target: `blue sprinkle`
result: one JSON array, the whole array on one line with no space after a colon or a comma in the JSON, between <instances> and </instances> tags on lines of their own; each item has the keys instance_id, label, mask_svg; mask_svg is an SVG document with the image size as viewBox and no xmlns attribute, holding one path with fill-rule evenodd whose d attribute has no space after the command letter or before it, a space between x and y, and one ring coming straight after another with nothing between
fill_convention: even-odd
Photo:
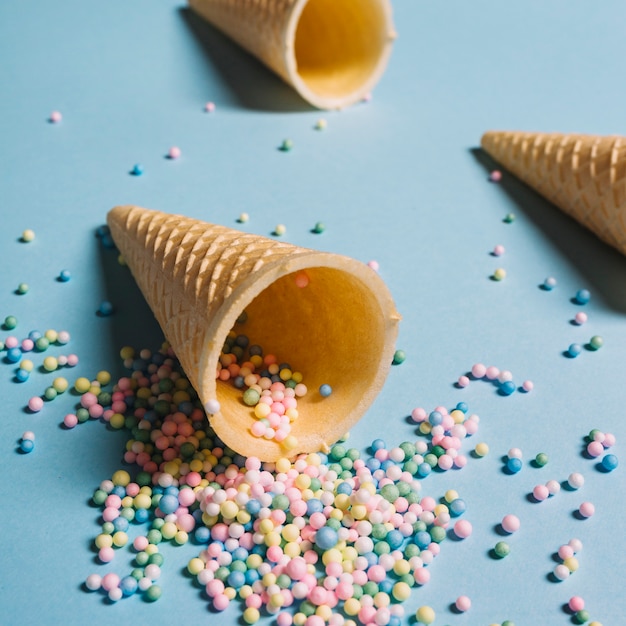
<instances>
[{"instance_id":1,"label":"blue sprinkle","mask_svg":"<svg viewBox=\"0 0 626 626\"><path fill-rule=\"evenodd\" d=\"M330 385L326 384L322 384L319 388L319 392L322 397L326 397L330 396L332 392L332 388Z\"/></svg>"}]
</instances>

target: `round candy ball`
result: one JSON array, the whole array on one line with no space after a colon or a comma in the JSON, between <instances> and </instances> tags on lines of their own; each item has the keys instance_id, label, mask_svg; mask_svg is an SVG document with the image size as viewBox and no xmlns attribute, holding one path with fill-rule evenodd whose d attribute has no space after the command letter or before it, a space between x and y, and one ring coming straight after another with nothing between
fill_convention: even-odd
<instances>
[{"instance_id":1,"label":"round candy ball","mask_svg":"<svg viewBox=\"0 0 626 626\"><path fill-rule=\"evenodd\" d=\"M544 485L537 485L533 490L532 494L536 501L543 501L547 499L550 495L548 487Z\"/></svg>"},{"instance_id":2,"label":"round candy ball","mask_svg":"<svg viewBox=\"0 0 626 626\"><path fill-rule=\"evenodd\" d=\"M330 385L326 384L322 384L319 388L319 392L322 397L329 397L332 393L332 388Z\"/></svg>"},{"instance_id":3,"label":"round candy ball","mask_svg":"<svg viewBox=\"0 0 626 626\"><path fill-rule=\"evenodd\" d=\"M571 611L576 612L584 609L585 603L583 598L579 596L574 596L569 599L568 606Z\"/></svg>"},{"instance_id":4,"label":"round candy ball","mask_svg":"<svg viewBox=\"0 0 626 626\"><path fill-rule=\"evenodd\" d=\"M567 352L570 357L574 358L578 356L581 352L582 351L582 347L581 345L576 343L572 343L568 348Z\"/></svg>"},{"instance_id":5,"label":"round candy ball","mask_svg":"<svg viewBox=\"0 0 626 626\"><path fill-rule=\"evenodd\" d=\"M467 520L462 519L457 521L453 527L455 535L460 539L464 539L468 537L472 534L472 527L471 523Z\"/></svg>"},{"instance_id":6,"label":"round candy ball","mask_svg":"<svg viewBox=\"0 0 626 626\"><path fill-rule=\"evenodd\" d=\"M504 395L508 396L514 393L516 387L515 383L511 380L508 380L503 382L500 386L500 392Z\"/></svg>"},{"instance_id":7,"label":"round candy ball","mask_svg":"<svg viewBox=\"0 0 626 626\"><path fill-rule=\"evenodd\" d=\"M494 548L494 552L497 557L502 558L508 556L510 552L510 548L508 543L504 541L500 541L495 544Z\"/></svg>"},{"instance_id":8,"label":"round candy ball","mask_svg":"<svg viewBox=\"0 0 626 626\"><path fill-rule=\"evenodd\" d=\"M606 454L603 458L601 462L603 469L607 471L612 471L617 468L618 464L618 459L616 455L610 454Z\"/></svg>"},{"instance_id":9,"label":"round candy ball","mask_svg":"<svg viewBox=\"0 0 626 626\"><path fill-rule=\"evenodd\" d=\"M110 316L113 312L113 306L111 302L107 301L102 301L99 306L98 311L98 313L102 316Z\"/></svg>"},{"instance_id":10,"label":"round candy ball","mask_svg":"<svg viewBox=\"0 0 626 626\"><path fill-rule=\"evenodd\" d=\"M394 365L398 365L404 362L406 358L406 353L402 350L396 350L393 356L393 359L392 364Z\"/></svg>"},{"instance_id":11,"label":"round candy ball","mask_svg":"<svg viewBox=\"0 0 626 626\"><path fill-rule=\"evenodd\" d=\"M552 277L547 277L544 281L543 285L544 289L549 291L555 288L557 284L556 278Z\"/></svg>"},{"instance_id":12,"label":"round candy ball","mask_svg":"<svg viewBox=\"0 0 626 626\"><path fill-rule=\"evenodd\" d=\"M20 442L20 447L21 451L25 453L29 453L33 451L35 445L33 440L31 439L22 439Z\"/></svg>"},{"instance_id":13,"label":"round candy ball","mask_svg":"<svg viewBox=\"0 0 626 626\"><path fill-rule=\"evenodd\" d=\"M65 269L64 269L62 270L61 270L58 277L60 282L68 282L71 278L71 274L69 270Z\"/></svg>"},{"instance_id":14,"label":"round candy ball","mask_svg":"<svg viewBox=\"0 0 626 626\"><path fill-rule=\"evenodd\" d=\"M543 467L548 463L549 459L548 455L545 453L538 453L535 458L535 464L539 467Z\"/></svg>"},{"instance_id":15,"label":"round candy ball","mask_svg":"<svg viewBox=\"0 0 626 626\"><path fill-rule=\"evenodd\" d=\"M417 621L422 624L428 625L432 624L435 620L436 615L434 610L429 606L422 606L417 609L415 616Z\"/></svg>"},{"instance_id":16,"label":"round candy ball","mask_svg":"<svg viewBox=\"0 0 626 626\"><path fill-rule=\"evenodd\" d=\"M590 299L591 295L589 291L586 289L581 289L576 292L575 299L576 303L583 305L588 303Z\"/></svg>"},{"instance_id":17,"label":"round candy ball","mask_svg":"<svg viewBox=\"0 0 626 626\"><path fill-rule=\"evenodd\" d=\"M508 533L513 533L520 529L520 521L518 517L512 514L508 514L503 517L501 524L503 529Z\"/></svg>"},{"instance_id":18,"label":"round candy ball","mask_svg":"<svg viewBox=\"0 0 626 626\"><path fill-rule=\"evenodd\" d=\"M595 335L590 338L589 343L590 347L594 350L598 350L604 345L604 341L602 337L597 335Z\"/></svg>"},{"instance_id":19,"label":"round candy ball","mask_svg":"<svg viewBox=\"0 0 626 626\"><path fill-rule=\"evenodd\" d=\"M502 174L501 171L497 170L493 170L489 175L489 180L492 182L500 182L502 178Z\"/></svg>"},{"instance_id":20,"label":"round candy ball","mask_svg":"<svg viewBox=\"0 0 626 626\"><path fill-rule=\"evenodd\" d=\"M494 271L493 275L493 279L496 281L501 281L505 279L506 277L506 270L502 268L498 268Z\"/></svg>"},{"instance_id":21,"label":"round candy ball","mask_svg":"<svg viewBox=\"0 0 626 626\"><path fill-rule=\"evenodd\" d=\"M588 518L593 516L595 512L595 506L590 502L583 502L579 507L578 511L581 516L585 518Z\"/></svg>"},{"instance_id":22,"label":"round candy ball","mask_svg":"<svg viewBox=\"0 0 626 626\"><path fill-rule=\"evenodd\" d=\"M506 463L507 470L512 473L518 473L522 469L523 463L520 458L513 457L508 459Z\"/></svg>"},{"instance_id":23,"label":"round candy ball","mask_svg":"<svg viewBox=\"0 0 626 626\"><path fill-rule=\"evenodd\" d=\"M566 580L570 574L570 570L563 564L559 564L554 567L553 574L556 579L560 581Z\"/></svg>"},{"instance_id":24,"label":"round candy ball","mask_svg":"<svg viewBox=\"0 0 626 626\"><path fill-rule=\"evenodd\" d=\"M471 599L467 596L462 595L458 597L455 602L455 606L458 611L463 612L468 611L471 607Z\"/></svg>"},{"instance_id":25,"label":"round candy ball","mask_svg":"<svg viewBox=\"0 0 626 626\"><path fill-rule=\"evenodd\" d=\"M587 322L588 317L586 313L582 312L578 312L574 317L574 322L579 325L581 325Z\"/></svg>"},{"instance_id":26,"label":"round candy ball","mask_svg":"<svg viewBox=\"0 0 626 626\"><path fill-rule=\"evenodd\" d=\"M582 474L575 472L568 475L568 482L569 486L573 489L578 489L584 485L584 478Z\"/></svg>"}]
</instances>

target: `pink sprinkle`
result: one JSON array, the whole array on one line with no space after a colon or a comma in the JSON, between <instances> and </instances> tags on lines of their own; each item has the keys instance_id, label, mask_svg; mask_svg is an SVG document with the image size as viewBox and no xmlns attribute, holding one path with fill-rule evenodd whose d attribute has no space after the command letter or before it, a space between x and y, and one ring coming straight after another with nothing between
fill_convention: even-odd
<instances>
[{"instance_id":1,"label":"pink sprinkle","mask_svg":"<svg viewBox=\"0 0 626 626\"><path fill-rule=\"evenodd\" d=\"M180 148L174 146L169 149L168 154L168 158L173 160L177 159L181 156L181 152Z\"/></svg>"},{"instance_id":2,"label":"pink sprinkle","mask_svg":"<svg viewBox=\"0 0 626 626\"><path fill-rule=\"evenodd\" d=\"M213 606L217 611L221 611L225 610L228 606L230 602L229 598L225 594L221 593L213 597Z\"/></svg>"},{"instance_id":3,"label":"pink sprinkle","mask_svg":"<svg viewBox=\"0 0 626 626\"><path fill-rule=\"evenodd\" d=\"M34 342L30 339L24 339L21 344L21 350L24 352L28 352L33 350L34 348Z\"/></svg>"},{"instance_id":4,"label":"pink sprinkle","mask_svg":"<svg viewBox=\"0 0 626 626\"><path fill-rule=\"evenodd\" d=\"M503 529L508 533L513 533L520 529L520 521L518 517L511 514L507 514L502 520L501 524Z\"/></svg>"},{"instance_id":5,"label":"pink sprinkle","mask_svg":"<svg viewBox=\"0 0 626 626\"><path fill-rule=\"evenodd\" d=\"M588 518L594 515L595 511L595 506L590 502L583 502L579 508L579 513L583 518Z\"/></svg>"},{"instance_id":6,"label":"pink sprinkle","mask_svg":"<svg viewBox=\"0 0 626 626\"><path fill-rule=\"evenodd\" d=\"M214 103L211 101L210 101L206 103L204 108L206 112L210 113L214 112L216 107Z\"/></svg>"},{"instance_id":7,"label":"pink sprinkle","mask_svg":"<svg viewBox=\"0 0 626 626\"><path fill-rule=\"evenodd\" d=\"M504 254L505 250L504 246L503 246L499 244L494 247L493 254L495 256L500 256Z\"/></svg>"},{"instance_id":8,"label":"pink sprinkle","mask_svg":"<svg viewBox=\"0 0 626 626\"><path fill-rule=\"evenodd\" d=\"M75 427L78 423L78 419L76 415L74 414L67 414L64 418L63 422L66 428L70 429Z\"/></svg>"},{"instance_id":9,"label":"pink sprinkle","mask_svg":"<svg viewBox=\"0 0 626 626\"><path fill-rule=\"evenodd\" d=\"M471 371L471 372L474 377L479 379L485 376L487 370L486 366L481 363L477 363L472 366Z\"/></svg>"},{"instance_id":10,"label":"pink sprinkle","mask_svg":"<svg viewBox=\"0 0 626 626\"><path fill-rule=\"evenodd\" d=\"M573 538L568 543L569 546L573 549L574 553L576 553L581 551L583 546L581 541L579 539Z\"/></svg>"},{"instance_id":11,"label":"pink sprinkle","mask_svg":"<svg viewBox=\"0 0 626 626\"><path fill-rule=\"evenodd\" d=\"M304 271L300 271L296 273L295 279L295 283L299 288L303 288L307 286L309 283L309 279L308 274Z\"/></svg>"},{"instance_id":12,"label":"pink sprinkle","mask_svg":"<svg viewBox=\"0 0 626 626\"><path fill-rule=\"evenodd\" d=\"M16 348L19 344L18 338L14 336L10 336L5 339L5 348L10 349Z\"/></svg>"},{"instance_id":13,"label":"pink sprinkle","mask_svg":"<svg viewBox=\"0 0 626 626\"><path fill-rule=\"evenodd\" d=\"M530 380L527 380L522 383L522 389L527 392L528 392L532 391L534 387L534 383Z\"/></svg>"},{"instance_id":14,"label":"pink sprinkle","mask_svg":"<svg viewBox=\"0 0 626 626\"><path fill-rule=\"evenodd\" d=\"M291 614L287 612L280 612L276 617L277 626L291 626L293 621Z\"/></svg>"},{"instance_id":15,"label":"pink sprinkle","mask_svg":"<svg viewBox=\"0 0 626 626\"><path fill-rule=\"evenodd\" d=\"M420 567L414 571L414 576L415 582L419 585L423 585L430 581L430 574L429 570L423 567Z\"/></svg>"},{"instance_id":16,"label":"pink sprinkle","mask_svg":"<svg viewBox=\"0 0 626 626\"><path fill-rule=\"evenodd\" d=\"M568 603L569 609L573 612L577 612L583 610L585 605L585 602L583 598L578 596L574 596L570 598Z\"/></svg>"},{"instance_id":17,"label":"pink sprinkle","mask_svg":"<svg viewBox=\"0 0 626 626\"><path fill-rule=\"evenodd\" d=\"M605 448L609 448L616 444L616 440L615 436L611 433L605 433L603 444Z\"/></svg>"},{"instance_id":18,"label":"pink sprinkle","mask_svg":"<svg viewBox=\"0 0 626 626\"><path fill-rule=\"evenodd\" d=\"M579 312L575 314L574 320L576 324L581 325L587 322L588 318L587 314L583 312Z\"/></svg>"},{"instance_id":19,"label":"pink sprinkle","mask_svg":"<svg viewBox=\"0 0 626 626\"><path fill-rule=\"evenodd\" d=\"M537 485L533 490L532 494L535 499L540 502L548 498L550 494L548 487L544 485Z\"/></svg>"},{"instance_id":20,"label":"pink sprinkle","mask_svg":"<svg viewBox=\"0 0 626 626\"><path fill-rule=\"evenodd\" d=\"M379 264L376 260L372 260L367 263L367 264L371 269L377 272L379 271Z\"/></svg>"},{"instance_id":21,"label":"pink sprinkle","mask_svg":"<svg viewBox=\"0 0 626 626\"><path fill-rule=\"evenodd\" d=\"M468 537L472 534L472 527L471 523L467 520L458 520L454 526L454 532L456 536L460 539L464 539Z\"/></svg>"},{"instance_id":22,"label":"pink sprinkle","mask_svg":"<svg viewBox=\"0 0 626 626\"><path fill-rule=\"evenodd\" d=\"M556 495L559 492L561 488L560 483L556 480L549 480L546 484L546 488L548 489L549 495L554 496L552 495Z\"/></svg>"},{"instance_id":23,"label":"pink sprinkle","mask_svg":"<svg viewBox=\"0 0 626 626\"><path fill-rule=\"evenodd\" d=\"M558 550L558 556L562 559L564 560L573 556L575 552L573 548L569 545L562 545Z\"/></svg>"},{"instance_id":24,"label":"pink sprinkle","mask_svg":"<svg viewBox=\"0 0 626 626\"><path fill-rule=\"evenodd\" d=\"M588 444L587 449L587 453L592 457L597 457L601 455L604 451L604 446L602 442L598 441L593 441Z\"/></svg>"},{"instance_id":25,"label":"pink sprinkle","mask_svg":"<svg viewBox=\"0 0 626 626\"><path fill-rule=\"evenodd\" d=\"M457 382L458 386L464 388L468 386L470 382L469 378L467 376L463 375L459 377Z\"/></svg>"},{"instance_id":26,"label":"pink sprinkle","mask_svg":"<svg viewBox=\"0 0 626 626\"><path fill-rule=\"evenodd\" d=\"M500 373L500 369L494 366L489 366L488 368L487 366L485 373L486 377L490 380L495 380L498 376Z\"/></svg>"},{"instance_id":27,"label":"pink sprinkle","mask_svg":"<svg viewBox=\"0 0 626 626\"><path fill-rule=\"evenodd\" d=\"M104 563L108 563L113 560L115 555L113 547L102 547L98 553L98 557L100 561Z\"/></svg>"},{"instance_id":28,"label":"pink sprinkle","mask_svg":"<svg viewBox=\"0 0 626 626\"><path fill-rule=\"evenodd\" d=\"M425 421L427 417L427 413L426 412L423 408L419 407L412 409L411 418L412 418L414 422L419 423Z\"/></svg>"},{"instance_id":29,"label":"pink sprinkle","mask_svg":"<svg viewBox=\"0 0 626 626\"><path fill-rule=\"evenodd\" d=\"M468 611L471 607L471 599L467 596L459 596L456 601L455 605L458 611L463 612Z\"/></svg>"},{"instance_id":30,"label":"pink sprinkle","mask_svg":"<svg viewBox=\"0 0 626 626\"><path fill-rule=\"evenodd\" d=\"M39 412L43 407L44 403L42 398L38 396L33 396L28 402L28 408L33 412Z\"/></svg>"},{"instance_id":31,"label":"pink sprinkle","mask_svg":"<svg viewBox=\"0 0 626 626\"><path fill-rule=\"evenodd\" d=\"M69 367L73 367L77 365L79 360L77 355L73 354L71 354L67 356L67 364Z\"/></svg>"},{"instance_id":32,"label":"pink sprinkle","mask_svg":"<svg viewBox=\"0 0 626 626\"><path fill-rule=\"evenodd\" d=\"M62 118L62 114L58 111L54 111L50 114L49 121L52 123L57 123L61 122Z\"/></svg>"},{"instance_id":33,"label":"pink sprinkle","mask_svg":"<svg viewBox=\"0 0 626 626\"><path fill-rule=\"evenodd\" d=\"M488 179L492 182L500 182L500 181L502 177L502 173L498 170L493 170L490 174Z\"/></svg>"},{"instance_id":34,"label":"pink sprinkle","mask_svg":"<svg viewBox=\"0 0 626 626\"><path fill-rule=\"evenodd\" d=\"M105 591L109 591L114 588L119 587L120 578L117 574L113 573L108 573L102 577L101 586Z\"/></svg>"}]
</instances>

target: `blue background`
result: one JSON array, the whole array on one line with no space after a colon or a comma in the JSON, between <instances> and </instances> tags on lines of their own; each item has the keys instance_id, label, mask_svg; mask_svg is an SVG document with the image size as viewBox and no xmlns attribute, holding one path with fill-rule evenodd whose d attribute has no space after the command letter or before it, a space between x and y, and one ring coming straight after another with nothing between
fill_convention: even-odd
<instances>
[{"instance_id":1,"label":"blue background","mask_svg":"<svg viewBox=\"0 0 626 626\"><path fill-rule=\"evenodd\" d=\"M626 259L507 174L499 186L486 181L494 164L477 149L482 133L491 128L624 134L626 5L616 0L594 3L581 0L393 2L398 37L389 66L371 101L340 112L313 111L274 75L175 0L110 0L106 2L24 0L0 3L0 259L0 316L17 315L19 338L32 329L68 329L73 341L53 354L78 353L80 366L64 375L93 377L102 368L121 376L120 346L157 348L163 337L127 271L117 264L115 252L101 249L94 233L113 205L131 203L269 235L279 222L287 226L286 241L377 262L403 317L398 345L408 353L404 365L394 367L378 399L352 433L351 444L363 449L381 434L391 446L417 437L406 417L413 407L453 406L463 399L481 418L479 434L465 446L486 440L492 452L462 470L431 476L423 482L423 493L438 497L453 487L465 498L475 534L465 542L446 542L431 568L432 582L412 592L406 615L425 603L437 610L437 624L480 625L511 619L517 624L571 624L563 606L572 595L582 595L593 618L607 626L624 623L623 572L626 534L623 467L604 475L580 451L591 427L616 434L615 452L624 462L626 379ZM88 573L129 570L133 555L124 549L110 566L97 565L91 543L99 530L98 510L88 505L94 488L121 466L125 436L92 421L68 432L59 426L76 399L62 396L34 415L23 410L29 397L42 393L52 376L36 372L26 384L13 382L14 366L0 362L2 477L0 484L0 622L7 624L195 623L212 619L206 600L183 571L198 546L164 547L163 598L153 605L132 597L113 606L80 588ZM516 382L533 379L535 391L502 398L491 384L474 382L465 390L454 388L456 379L478 361L512 371ZM564 583L549 582L555 550L574 536L584 541L579 570ZM565 479L573 470L583 473L587 482L579 492L564 491L543 504L530 504L526 496L536 484ZM510 538L511 556L497 562L487 555L500 536L493 530L506 512L519 515L523 528ZM605 347L570 360L562 355L571 342L585 343L595 333L604 337ZM502 457L513 445L524 450L525 468L514 477L502 473ZM591 290L587 325L570 323L578 308L570 300L580 287ZM36 450L28 456L17 453L19 436L27 429L37 433ZM596 504L596 516L582 522L572 514L584 499ZM473 599L471 612L457 616L449 606L462 593ZM104 298L113 301L117 314L105 319L94 314ZM542 450L551 456L545 469L533 469L527 462ZM559 281L552 293L538 287L548 275ZM498 265L509 273L502 283L489 278ZM18 241L26 227L37 232L32 244ZM183 150L177 161L164 158L172 144ZM230 607L223 619L235 625L240 610ZM64 267L73 273L69 284L55 280ZM489 254L497 243L507 248L500 260ZM327 224L322 236L309 232L318 220ZM53 109L63 113L60 125L47 122ZM295 142L291 152L277 150L285 137ZM27 296L14 294L20 281L31 285ZM144 165L144 176L128 175L135 162ZM329 122L326 131L313 130L320 116ZM251 218L243 227L235 221L244 210ZM212 115L202 110L209 99L217 105ZM513 224L502 222L508 212L517 214Z\"/></svg>"}]
</instances>

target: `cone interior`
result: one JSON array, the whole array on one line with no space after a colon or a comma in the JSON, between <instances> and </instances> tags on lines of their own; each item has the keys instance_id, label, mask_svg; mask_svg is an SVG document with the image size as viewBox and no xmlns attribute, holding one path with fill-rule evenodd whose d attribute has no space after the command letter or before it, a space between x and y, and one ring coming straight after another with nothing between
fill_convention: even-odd
<instances>
[{"instance_id":1,"label":"cone interior","mask_svg":"<svg viewBox=\"0 0 626 626\"><path fill-rule=\"evenodd\" d=\"M309 392L298 401L299 418L292 423L292 433L298 440L298 447L294 452L323 450L345 434L362 415L382 386L391 361L395 337L395 323L390 324L389 312L371 288L363 279L372 270L364 266L365 272L360 278L345 269L321 266L305 268L310 284L302 288L296 285L295 272L280 277L268 286L243 308L248 316L245 322L234 326L235 333L247 335L251 343L263 346L264 354L273 353L280 363L288 362L293 371L300 371ZM241 390L231 383L217 380L216 394L222 410L211 418L211 423L224 442L242 454L258 456L265 460L274 460L286 454L278 443L254 437L249 430L255 420L252 409L243 403ZM318 387L328 383L334 391L329 397L321 397ZM218 346L207 355L207 360L217 362ZM241 302L228 318L241 314ZM213 372L212 363L207 362L207 372Z\"/></svg>"},{"instance_id":2,"label":"cone interior","mask_svg":"<svg viewBox=\"0 0 626 626\"><path fill-rule=\"evenodd\" d=\"M296 27L294 49L297 75L301 82L301 91L310 91L314 98L343 100L358 92L361 96L374 84L382 72L386 63L392 35L392 29L388 6L379 0L309 0L304 5Z\"/></svg>"}]
</instances>

